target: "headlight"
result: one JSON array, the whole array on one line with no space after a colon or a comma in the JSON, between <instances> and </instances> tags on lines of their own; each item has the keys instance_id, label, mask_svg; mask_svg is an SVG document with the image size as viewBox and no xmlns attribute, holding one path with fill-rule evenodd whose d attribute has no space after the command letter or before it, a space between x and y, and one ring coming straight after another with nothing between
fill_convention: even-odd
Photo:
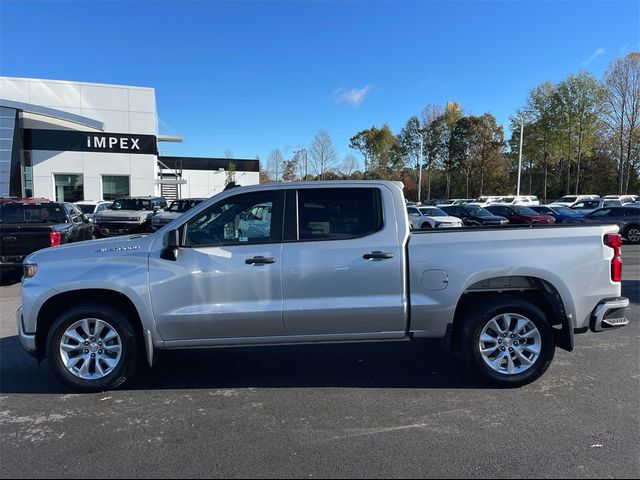
<instances>
[{"instance_id":1,"label":"headlight","mask_svg":"<svg viewBox=\"0 0 640 480\"><path fill-rule=\"evenodd\" d=\"M30 264L23 264L23 279L28 279L33 277L36 275L38 268L37 264L32 264L28 263Z\"/></svg>"},{"instance_id":2,"label":"headlight","mask_svg":"<svg viewBox=\"0 0 640 480\"><path fill-rule=\"evenodd\" d=\"M140 221L142 220L138 217L130 217L129 216L128 221Z\"/></svg>"}]
</instances>

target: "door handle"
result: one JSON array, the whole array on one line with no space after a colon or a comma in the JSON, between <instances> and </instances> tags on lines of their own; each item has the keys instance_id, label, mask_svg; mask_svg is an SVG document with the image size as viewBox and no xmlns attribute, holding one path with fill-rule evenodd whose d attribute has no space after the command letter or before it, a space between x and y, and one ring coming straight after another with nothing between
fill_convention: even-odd
<instances>
[{"instance_id":1,"label":"door handle","mask_svg":"<svg viewBox=\"0 0 640 480\"><path fill-rule=\"evenodd\" d=\"M363 258L367 260L374 259L390 259L394 257L395 256L391 253L378 251L374 251L370 253L368 253L363 255Z\"/></svg>"},{"instance_id":2,"label":"door handle","mask_svg":"<svg viewBox=\"0 0 640 480\"><path fill-rule=\"evenodd\" d=\"M245 263L249 265L253 265L272 264L276 262L276 261L275 257L271 257L255 256L257 257L250 258L245 260Z\"/></svg>"}]
</instances>

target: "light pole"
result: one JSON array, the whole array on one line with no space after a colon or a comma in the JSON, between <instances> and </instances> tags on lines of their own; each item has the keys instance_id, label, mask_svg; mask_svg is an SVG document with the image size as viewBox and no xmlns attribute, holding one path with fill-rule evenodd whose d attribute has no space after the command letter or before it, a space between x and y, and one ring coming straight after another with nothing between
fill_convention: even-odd
<instances>
[{"instance_id":1,"label":"light pole","mask_svg":"<svg viewBox=\"0 0 640 480\"><path fill-rule=\"evenodd\" d=\"M422 178L422 174L423 152L423 142L424 138L421 132L420 139L420 144L419 161L418 184L418 196L417 200L419 205L421 202L421 196Z\"/></svg>"},{"instance_id":2,"label":"light pole","mask_svg":"<svg viewBox=\"0 0 640 480\"><path fill-rule=\"evenodd\" d=\"M523 149L523 142L524 122L524 118L522 114L520 114L521 124L520 146L519 151L518 177L517 186L517 196L520 196L521 180L522 157Z\"/></svg>"}]
</instances>

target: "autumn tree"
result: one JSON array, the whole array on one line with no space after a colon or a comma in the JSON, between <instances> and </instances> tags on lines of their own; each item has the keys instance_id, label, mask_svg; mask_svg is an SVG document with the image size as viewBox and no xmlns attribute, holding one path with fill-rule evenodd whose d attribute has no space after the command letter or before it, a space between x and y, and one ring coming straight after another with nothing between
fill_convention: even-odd
<instances>
[{"instance_id":1,"label":"autumn tree","mask_svg":"<svg viewBox=\"0 0 640 480\"><path fill-rule=\"evenodd\" d=\"M326 172L334 168L337 157L337 153L333 145L331 138L326 130L320 129L312 142L308 153L311 166L317 176L324 181Z\"/></svg>"}]
</instances>

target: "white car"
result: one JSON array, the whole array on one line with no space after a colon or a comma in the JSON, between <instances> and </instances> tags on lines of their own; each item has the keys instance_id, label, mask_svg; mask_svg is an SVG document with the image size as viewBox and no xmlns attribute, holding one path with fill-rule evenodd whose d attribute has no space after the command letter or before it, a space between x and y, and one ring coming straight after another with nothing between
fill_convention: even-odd
<instances>
[{"instance_id":1,"label":"white car","mask_svg":"<svg viewBox=\"0 0 640 480\"><path fill-rule=\"evenodd\" d=\"M541 205L537 196L506 196L504 197L500 197L496 200L490 203L493 204L499 204L520 205L524 206Z\"/></svg>"},{"instance_id":2,"label":"white car","mask_svg":"<svg viewBox=\"0 0 640 480\"><path fill-rule=\"evenodd\" d=\"M579 202L590 200L597 200L601 198L597 195L567 195L552 203L555 205L560 205L570 207Z\"/></svg>"},{"instance_id":3,"label":"white car","mask_svg":"<svg viewBox=\"0 0 640 480\"><path fill-rule=\"evenodd\" d=\"M459 228L464 226L462 220L456 217L452 217L439 208L430 206L425 206L421 207L408 207L407 210L411 229L418 229L441 228Z\"/></svg>"},{"instance_id":4,"label":"white car","mask_svg":"<svg viewBox=\"0 0 640 480\"><path fill-rule=\"evenodd\" d=\"M111 206L113 202L109 201L80 201L75 203L90 221L93 223L94 219L94 215L99 212L107 210L109 206Z\"/></svg>"},{"instance_id":5,"label":"white car","mask_svg":"<svg viewBox=\"0 0 640 480\"><path fill-rule=\"evenodd\" d=\"M619 200L623 206L624 205L636 203L636 199L634 195L608 195L604 197L602 197L606 200Z\"/></svg>"}]
</instances>

